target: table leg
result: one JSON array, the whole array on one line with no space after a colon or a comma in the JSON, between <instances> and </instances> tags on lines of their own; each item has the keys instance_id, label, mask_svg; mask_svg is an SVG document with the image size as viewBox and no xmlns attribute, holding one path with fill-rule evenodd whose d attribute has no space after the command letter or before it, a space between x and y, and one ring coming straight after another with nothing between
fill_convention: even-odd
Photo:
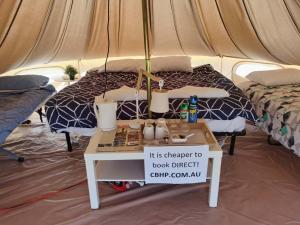
<instances>
[{"instance_id":1,"label":"table leg","mask_svg":"<svg viewBox=\"0 0 300 225\"><path fill-rule=\"evenodd\" d=\"M212 207L217 207L218 200L219 184L220 179L221 163L222 157L217 156L217 157L212 158L212 169L210 185L209 192L209 206Z\"/></svg>"},{"instance_id":2,"label":"table leg","mask_svg":"<svg viewBox=\"0 0 300 225\"><path fill-rule=\"evenodd\" d=\"M98 209L100 204L99 192L98 187L98 183L96 175L96 163L94 160L86 159L85 158L87 176L88 186L89 191L90 203L92 209Z\"/></svg>"}]
</instances>

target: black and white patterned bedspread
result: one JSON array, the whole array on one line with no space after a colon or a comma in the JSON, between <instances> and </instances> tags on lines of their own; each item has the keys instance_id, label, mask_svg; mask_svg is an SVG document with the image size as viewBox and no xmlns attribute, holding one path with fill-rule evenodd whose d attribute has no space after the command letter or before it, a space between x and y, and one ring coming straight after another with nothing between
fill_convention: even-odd
<instances>
[{"instance_id":1,"label":"black and white patterned bedspread","mask_svg":"<svg viewBox=\"0 0 300 225\"><path fill-rule=\"evenodd\" d=\"M137 74L132 72L117 72L99 73L95 71L89 73L76 83L65 88L47 101L45 108L48 121L52 131L58 132L62 129L71 127L82 128L93 128L97 124L93 108L94 97L102 94L105 88L105 76L107 76L107 91L120 88L124 85L131 87L136 87ZM194 86L223 88L229 92L230 96L225 98L198 99L199 117L208 119L225 120L230 120L239 116L251 121L257 121L257 116L248 98L243 94L241 90L237 87L228 79L218 72L213 69L211 65L204 65L193 69L193 73L185 72L159 72L154 75L164 78L164 88L171 90L189 85ZM126 101L122 102L118 102L117 119L134 119L136 115L135 112L135 101ZM153 118L163 117L166 118L179 118L179 106L186 99L170 99L170 111L162 115L153 113ZM147 100L139 101L141 119L147 117ZM146 79L143 80L142 88L146 90ZM152 86L158 88L157 83L153 81Z\"/></svg>"}]
</instances>

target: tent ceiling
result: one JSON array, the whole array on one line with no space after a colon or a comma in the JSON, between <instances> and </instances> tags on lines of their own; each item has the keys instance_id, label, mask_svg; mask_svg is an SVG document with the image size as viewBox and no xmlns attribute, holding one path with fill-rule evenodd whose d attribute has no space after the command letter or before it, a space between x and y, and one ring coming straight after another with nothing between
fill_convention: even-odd
<instances>
[{"instance_id":1,"label":"tent ceiling","mask_svg":"<svg viewBox=\"0 0 300 225\"><path fill-rule=\"evenodd\" d=\"M153 55L185 54L190 55L214 55L267 60L289 64L300 65L300 0L151 0L151 51ZM144 54L141 0L110 0L108 5L108 0L0 0L0 73L10 69L35 63L41 63L71 59L105 57L107 53L107 22L109 5L110 56L121 56L140 55Z\"/></svg>"}]
</instances>

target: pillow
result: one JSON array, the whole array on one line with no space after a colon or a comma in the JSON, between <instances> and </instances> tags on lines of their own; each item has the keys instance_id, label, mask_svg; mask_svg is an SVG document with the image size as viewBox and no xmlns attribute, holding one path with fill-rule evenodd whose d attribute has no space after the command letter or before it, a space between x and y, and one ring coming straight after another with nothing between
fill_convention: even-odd
<instances>
[{"instance_id":1,"label":"pillow","mask_svg":"<svg viewBox=\"0 0 300 225\"><path fill-rule=\"evenodd\" d=\"M172 56L168 57L158 57L151 59L151 71L155 73L155 72L164 71L178 71L189 72L193 72L193 69L191 63L191 57L187 56Z\"/></svg>"},{"instance_id":2,"label":"pillow","mask_svg":"<svg viewBox=\"0 0 300 225\"><path fill-rule=\"evenodd\" d=\"M172 90L169 91L169 98L188 98L191 96L195 95L199 98L218 98L229 97L229 93L226 90L217 88L205 87L186 86L181 88Z\"/></svg>"},{"instance_id":3,"label":"pillow","mask_svg":"<svg viewBox=\"0 0 300 225\"><path fill-rule=\"evenodd\" d=\"M253 82L248 80L249 81L244 81L237 84L235 85L243 91L245 91L251 86L249 85L253 84Z\"/></svg>"},{"instance_id":4,"label":"pillow","mask_svg":"<svg viewBox=\"0 0 300 225\"><path fill-rule=\"evenodd\" d=\"M106 65L106 71L109 72L136 72L140 69L138 68L143 68L145 61L144 59L124 59L120 60L116 60L108 61ZM98 70L98 72L104 72L105 70L105 65L102 65Z\"/></svg>"},{"instance_id":5,"label":"pillow","mask_svg":"<svg viewBox=\"0 0 300 225\"><path fill-rule=\"evenodd\" d=\"M300 70L291 68L286 69L271 70L265 71L255 71L246 76L246 78L254 82L261 84L265 86L274 86L291 84L300 83Z\"/></svg>"},{"instance_id":6,"label":"pillow","mask_svg":"<svg viewBox=\"0 0 300 225\"><path fill-rule=\"evenodd\" d=\"M151 70L153 73L161 71L176 71L193 72L193 69L191 63L191 58L188 56L172 56L168 57L159 57L151 58ZM145 69L145 60L143 59L124 59L122 60L117 60L109 61L106 66L106 71L109 72L138 72L139 68ZM103 72L105 71L105 67L103 64L98 70L98 72Z\"/></svg>"},{"instance_id":7,"label":"pillow","mask_svg":"<svg viewBox=\"0 0 300 225\"><path fill-rule=\"evenodd\" d=\"M121 88L117 89L111 90L105 93L105 99L109 100L120 101L127 101L136 100L136 90L137 89L126 86L122 86ZM147 94L145 90L140 90L139 93L139 100L143 100L147 99ZM102 93L101 97L103 95Z\"/></svg>"},{"instance_id":8,"label":"pillow","mask_svg":"<svg viewBox=\"0 0 300 225\"><path fill-rule=\"evenodd\" d=\"M22 90L23 92L29 89L39 88L45 86L49 82L49 78L44 76L38 75L17 75L13 76L0 76L0 91L15 91L17 92Z\"/></svg>"}]
</instances>

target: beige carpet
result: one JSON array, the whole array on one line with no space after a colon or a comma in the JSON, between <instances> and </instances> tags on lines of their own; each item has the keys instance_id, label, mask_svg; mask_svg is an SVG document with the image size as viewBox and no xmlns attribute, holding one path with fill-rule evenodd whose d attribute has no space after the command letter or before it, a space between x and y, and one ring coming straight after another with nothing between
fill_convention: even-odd
<instances>
[{"instance_id":1,"label":"beige carpet","mask_svg":"<svg viewBox=\"0 0 300 225\"><path fill-rule=\"evenodd\" d=\"M171 224L223 225L284 224L300 224L300 159L291 152L280 146L271 146L267 144L265 135L249 125L247 136L238 138L234 156L224 155L222 163L222 168L219 199L219 204L217 208L208 208L208 184L186 185L148 185L121 193L117 192L105 183L100 185L102 206L98 211L90 209L83 154L85 148L88 142L88 138L80 138L72 153L67 152L64 135L52 134L46 125L40 125L34 121L34 125L20 127L10 136L5 145L8 149L23 154L26 159L24 163L20 163L1 157L0 162L0 225L37 224L41 225L54 224L116 224L120 225L125 224L133 225L138 224ZM224 149L228 149L227 144Z\"/></svg>"}]
</instances>

